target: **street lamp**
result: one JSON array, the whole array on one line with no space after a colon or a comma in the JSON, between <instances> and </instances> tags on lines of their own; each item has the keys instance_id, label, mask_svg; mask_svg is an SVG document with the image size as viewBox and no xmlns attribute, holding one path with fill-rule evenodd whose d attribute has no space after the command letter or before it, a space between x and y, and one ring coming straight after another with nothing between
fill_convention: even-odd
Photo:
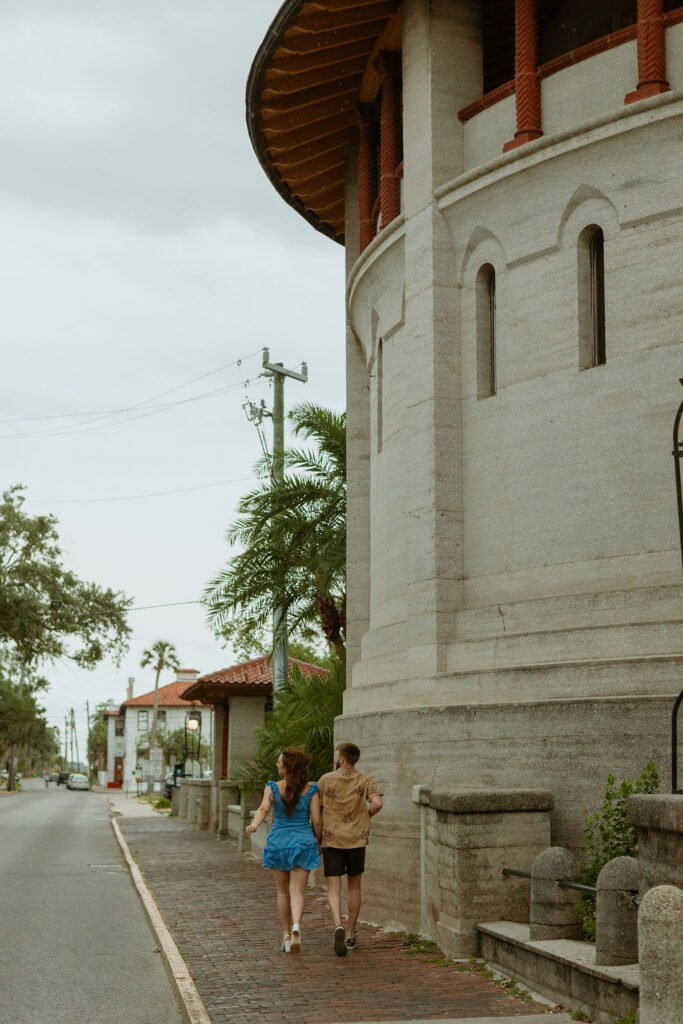
<instances>
[{"instance_id":1,"label":"street lamp","mask_svg":"<svg viewBox=\"0 0 683 1024\"><path fill-rule=\"evenodd\" d=\"M187 712L185 718L185 742L184 761L187 762L188 758L188 738L187 734L189 729L192 736L197 735L196 748L196 759L199 764L201 778L203 773L200 759L201 739L201 713L196 710L193 702L191 711Z\"/></svg>"}]
</instances>

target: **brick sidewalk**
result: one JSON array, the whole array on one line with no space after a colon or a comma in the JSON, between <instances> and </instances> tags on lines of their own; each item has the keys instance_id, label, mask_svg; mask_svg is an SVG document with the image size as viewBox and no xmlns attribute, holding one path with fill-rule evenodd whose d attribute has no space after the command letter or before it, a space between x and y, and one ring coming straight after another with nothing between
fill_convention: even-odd
<instances>
[{"instance_id":1,"label":"brick sidewalk","mask_svg":"<svg viewBox=\"0 0 683 1024\"><path fill-rule=\"evenodd\" d=\"M344 958L334 956L329 914L324 892L309 889L302 929L302 954L296 957L278 951L281 934L275 906L275 887L268 871L230 845L173 818L119 818L121 830L204 1000L213 1024L332 1024L338 1022L525 1016L547 1012L541 1005L510 996L487 979L405 955L399 942L377 928L361 925L358 950Z\"/></svg>"}]
</instances>

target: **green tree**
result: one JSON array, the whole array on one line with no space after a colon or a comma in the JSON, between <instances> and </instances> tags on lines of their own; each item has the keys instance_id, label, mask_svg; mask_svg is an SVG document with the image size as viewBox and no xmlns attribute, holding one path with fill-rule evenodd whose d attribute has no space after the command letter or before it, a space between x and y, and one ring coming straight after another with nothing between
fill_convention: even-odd
<instances>
[{"instance_id":1,"label":"green tree","mask_svg":"<svg viewBox=\"0 0 683 1024\"><path fill-rule=\"evenodd\" d=\"M151 648L144 651L141 657L140 665L144 668L151 665L155 670L155 680L152 725L150 732L150 748L156 748L157 744L156 740L158 709L158 692L159 680L161 672L170 668L175 670L179 669L180 665L175 646L168 641L160 640L154 643Z\"/></svg>"},{"instance_id":2,"label":"green tree","mask_svg":"<svg viewBox=\"0 0 683 1024\"><path fill-rule=\"evenodd\" d=\"M82 580L64 566L55 517L51 515L29 516L24 509L25 499L21 485L16 485L3 493L0 503L0 654L12 667L10 677L20 699L27 688L34 693L39 686L35 682L35 671L40 664L66 658L82 668L92 668L107 656L118 662L127 649L131 631L126 619L131 600L121 593ZM10 753L10 789L13 785L16 744Z\"/></svg>"},{"instance_id":3,"label":"green tree","mask_svg":"<svg viewBox=\"0 0 683 1024\"><path fill-rule=\"evenodd\" d=\"M203 599L215 632L232 641L239 652L262 648L264 631L270 626L275 593L286 609L289 634L305 643L322 634L342 665L345 659L346 545L346 433L345 414L304 402L292 409L291 416L296 434L313 443L312 447L292 448L285 452L286 475L279 485L268 478L242 499L238 507L239 517L228 530L228 543L243 548L206 587Z\"/></svg>"},{"instance_id":4,"label":"green tree","mask_svg":"<svg viewBox=\"0 0 683 1024\"><path fill-rule=\"evenodd\" d=\"M109 708L109 702L100 703L95 707L88 737L88 763L95 766L96 771L106 770L108 745L108 721L104 714Z\"/></svg>"},{"instance_id":5,"label":"green tree","mask_svg":"<svg viewBox=\"0 0 683 1024\"><path fill-rule=\"evenodd\" d=\"M192 760L198 760L205 764L209 762L211 751L210 746L202 741L197 748L197 737L189 734L187 735L183 727L168 732L164 729L157 729L157 745L162 750L165 764L169 767L184 760L185 754ZM138 756L147 756L151 745L151 734L148 732L141 735L138 739L136 749Z\"/></svg>"},{"instance_id":6,"label":"green tree","mask_svg":"<svg viewBox=\"0 0 683 1024\"><path fill-rule=\"evenodd\" d=\"M310 779L315 780L333 768L334 738L334 719L343 711L344 672L340 662L334 661L330 673L306 677L295 664L288 684L274 694L273 709L267 713L263 727L257 731L255 751L250 757L241 761L233 770L229 781L248 792L262 788L268 780L277 777L275 766L280 753L286 746L301 746L312 756Z\"/></svg>"},{"instance_id":7,"label":"green tree","mask_svg":"<svg viewBox=\"0 0 683 1024\"><path fill-rule=\"evenodd\" d=\"M0 503L0 642L23 668L28 669L42 662L66 658L83 668L92 668L107 656L118 662L127 649L131 631L125 619L132 600L121 593L81 580L63 565L56 518L50 515L29 516L23 509L25 501L20 485L3 493Z\"/></svg>"},{"instance_id":8,"label":"green tree","mask_svg":"<svg viewBox=\"0 0 683 1024\"><path fill-rule=\"evenodd\" d=\"M45 718L45 709L38 705L35 695L28 687L21 692L5 677L0 675L0 750L10 754L10 759L16 755L16 750L21 749L24 757L29 763L38 758L49 758L59 750L56 730L49 726ZM9 778L8 789L13 780Z\"/></svg>"}]
</instances>

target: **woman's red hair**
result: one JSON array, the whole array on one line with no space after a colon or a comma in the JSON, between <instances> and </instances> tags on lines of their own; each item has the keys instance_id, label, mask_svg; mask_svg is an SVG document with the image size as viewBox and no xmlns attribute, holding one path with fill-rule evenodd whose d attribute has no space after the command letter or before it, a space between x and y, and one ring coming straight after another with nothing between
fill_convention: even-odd
<instances>
[{"instance_id":1,"label":"woman's red hair","mask_svg":"<svg viewBox=\"0 0 683 1024\"><path fill-rule=\"evenodd\" d=\"M309 771L309 766L311 762L311 757L305 750L295 747L289 747L282 751L283 766L285 770L285 792L282 797L287 816L292 816L298 800L308 783Z\"/></svg>"}]
</instances>

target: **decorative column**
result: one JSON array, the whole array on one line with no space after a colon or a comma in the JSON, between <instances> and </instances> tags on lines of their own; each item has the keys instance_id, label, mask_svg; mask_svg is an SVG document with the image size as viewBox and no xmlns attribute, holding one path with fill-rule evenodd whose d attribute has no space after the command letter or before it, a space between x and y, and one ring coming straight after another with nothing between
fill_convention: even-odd
<instances>
[{"instance_id":1,"label":"decorative column","mask_svg":"<svg viewBox=\"0 0 683 1024\"><path fill-rule=\"evenodd\" d=\"M671 89L666 77L666 59L663 14L663 0L638 0L637 13L638 88L625 96L625 104L663 93Z\"/></svg>"},{"instance_id":2,"label":"decorative column","mask_svg":"<svg viewBox=\"0 0 683 1024\"><path fill-rule=\"evenodd\" d=\"M375 224L371 215L378 193L376 139L376 107L372 104L361 104L359 108L359 143L358 186L359 214L359 247L361 254L375 235Z\"/></svg>"},{"instance_id":3,"label":"decorative column","mask_svg":"<svg viewBox=\"0 0 683 1024\"><path fill-rule=\"evenodd\" d=\"M374 64L382 78L380 120L380 194L381 224L384 228L400 214L400 183L397 173L397 168L402 158L401 129L401 54L393 51L381 51Z\"/></svg>"},{"instance_id":4,"label":"decorative column","mask_svg":"<svg viewBox=\"0 0 683 1024\"><path fill-rule=\"evenodd\" d=\"M540 85L537 72L537 30L535 0L515 0L515 87L517 128L514 139L507 142L503 148L504 152L540 137L543 133L541 129L541 106Z\"/></svg>"}]
</instances>

